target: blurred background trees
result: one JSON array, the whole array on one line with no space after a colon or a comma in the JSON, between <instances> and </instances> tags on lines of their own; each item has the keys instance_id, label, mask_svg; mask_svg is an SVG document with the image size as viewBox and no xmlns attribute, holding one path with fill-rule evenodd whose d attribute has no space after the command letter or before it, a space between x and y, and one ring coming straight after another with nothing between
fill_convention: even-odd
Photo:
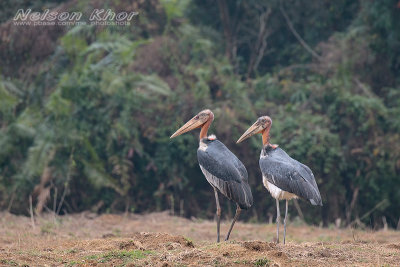
<instances>
[{"instance_id":1,"label":"blurred background trees","mask_svg":"<svg viewBox=\"0 0 400 267\"><path fill-rule=\"evenodd\" d=\"M376 1L321 1L311 2L299 0L277 1L178 0L114 1L65 0L55 1L2 1L0 16L0 208L14 213L28 214L30 195L37 213L48 210L61 214L90 210L97 212L148 212L168 209L183 216L213 217L215 210L212 193L198 166L195 151L198 145L198 133L187 134L171 141L169 137L177 128L199 111L206 108L212 109L216 117L211 130L246 164L256 204L245 216L248 221L265 221L275 213L273 202L262 185L258 162L261 140L254 138L239 146L234 143L240 135L258 116L269 115L273 118L272 142L278 144L296 159L310 166L316 177L324 203L323 208L311 208L301 201L293 215L302 217L309 223L329 225L340 219L344 225L354 224L370 227L381 227L386 220L391 227L398 227L400 212L400 54L400 3L394 0ZM128 26L108 26L34 27L13 25L11 20L18 8L31 8L37 12L49 7L65 11L80 11L87 15L95 8L111 8L117 11L137 11L141 14ZM224 202L225 215L234 212L229 203Z\"/></svg>"}]
</instances>

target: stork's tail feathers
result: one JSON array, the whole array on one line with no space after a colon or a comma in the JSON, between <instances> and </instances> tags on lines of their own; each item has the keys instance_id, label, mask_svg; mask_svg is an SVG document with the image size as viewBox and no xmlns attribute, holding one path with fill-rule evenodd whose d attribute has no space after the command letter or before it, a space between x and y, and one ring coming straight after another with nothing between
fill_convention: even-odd
<instances>
[{"instance_id":1,"label":"stork's tail feathers","mask_svg":"<svg viewBox=\"0 0 400 267\"><path fill-rule=\"evenodd\" d=\"M314 193L313 191L313 196L310 198L309 196L309 200L312 205L317 206L323 206L321 197L320 193L316 184L315 185L314 187L313 185Z\"/></svg>"},{"instance_id":2,"label":"stork's tail feathers","mask_svg":"<svg viewBox=\"0 0 400 267\"><path fill-rule=\"evenodd\" d=\"M229 199L230 199L237 203L241 209L247 210L248 209L253 205L253 198L249 184L242 182L243 183L233 182L224 182L217 186L217 187L220 191L223 194Z\"/></svg>"},{"instance_id":3,"label":"stork's tail feathers","mask_svg":"<svg viewBox=\"0 0 400 267\"><path fill-rule=\"evenodd\" d=\"M315 206L323 206L321 198L317 198L319 199L309 199L310 203Z\"/></svg>"},{"instance_id":4,"label":"stork's tail feathers","mask_svg":"<svg viewBox=\"0 0 400 267\"><path fill-rule=\"evenodd\" d=\"M240 208L243 209L247 210L248 209L253 205L253 198L251 190L249 184L243 183L242 182L241 188L242 186L243 193L243 197L240 197L238 202L237 202Z\"/></svg>"}]
</instances>

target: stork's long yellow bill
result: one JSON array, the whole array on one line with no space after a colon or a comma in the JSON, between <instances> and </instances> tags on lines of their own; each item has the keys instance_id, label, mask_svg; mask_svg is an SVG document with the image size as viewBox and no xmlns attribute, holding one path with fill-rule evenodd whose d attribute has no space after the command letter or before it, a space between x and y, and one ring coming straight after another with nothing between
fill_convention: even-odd
<instances>
[{"instance_id":1,"label":"stork's long yellow bill","mask_svg":"<svg viewBox=\"0 0 400 267\"><path fill-rule=\"evenodd\" d=\"M257 121L248 129L247 129L245 133L240 137L236 143L239 143L248 138L254 135L263 131L264 130L264 126L258 121Z\"/></svg>"},{"instance_id":2,"label":"stork's long yellow bill","mask_svg":"<svg viewBox=\"0 0 400 267\"><path fill-rule=\"evenodd\" d=\"M173 138L187 132L197 128L199 128L208 120L208 116L203 116L202 114L198 114L186 123L173 134L170 138Z\"/></svg>"}]
</instances>

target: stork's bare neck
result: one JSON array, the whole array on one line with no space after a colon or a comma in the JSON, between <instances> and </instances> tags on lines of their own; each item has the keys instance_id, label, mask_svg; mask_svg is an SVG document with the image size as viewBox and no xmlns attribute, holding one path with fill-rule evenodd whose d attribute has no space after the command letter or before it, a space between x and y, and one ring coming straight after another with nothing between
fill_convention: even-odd
<instances>
[{"instance_id":1,"label":"stork's bare neck","mask_svg":"<svg viewBox=\"0 0 400 267\"><path fill-rule=\"evenodd\" d=\"M207 137L208 130L211 124L214 119L214 114L211 112L209 115L209 117L202 127L201 128L200 134L199 137L200 140L206 137Z\"/></svg>"},{"instance_id":2,"label":"stork's bare neck","mask_svg":"<svg viewBox=\"0 0 400 267\"><path fill-rule=\"evenodd\" d=\"M262 137L263 147L269 146L273 148L274 149L275 149L280 145L275 144L271 144L270 141L270 137L269 132L270 128L266 128L268 129L264 129L264 131L262 133Z\"/></svg>"},{"instance_id":3,"label":"stork's bare neck","mask_svg":"<svg viewBox=\"0 0 400 267\"><path fill-rule=\"evenodd\" d=\"M262 133L262 138L263 146L269 145L270 136L269 134L270 128L267 128L263 130Z\"/></svg>"}]
</instances>

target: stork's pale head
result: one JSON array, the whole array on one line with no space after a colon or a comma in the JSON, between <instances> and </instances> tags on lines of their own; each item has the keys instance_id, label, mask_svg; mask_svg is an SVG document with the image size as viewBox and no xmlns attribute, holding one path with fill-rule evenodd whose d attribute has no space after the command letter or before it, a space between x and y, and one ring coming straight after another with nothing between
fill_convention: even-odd
<instances>
[{"instance_id":1,"label":"stork's pale head","mask_svg":"<svg viewBox=\"0 0 400 267\"><path fill-rule=\"evenodd\" d=\"M208 109L207 109L200 112L174 133L170 138L173 138L189 131L199 128L203 127L207 122L211 123L214 118L214 115L212 111Z\"/></svg>"},{"instance_id":2,"label":"stork's pale head","mask_svg":"<svg viewBox=\"0 0 400 267\"><path fill-rule=\"evenodd\" d=\"M259 117L255 123L241 136L237 142L238 143L239 143L248 138L256 134L262 134L266 131L268 134L272 124L272 122L271 118L268 116L261 116L263 117Z\"/></svg>"}]
</instances>

